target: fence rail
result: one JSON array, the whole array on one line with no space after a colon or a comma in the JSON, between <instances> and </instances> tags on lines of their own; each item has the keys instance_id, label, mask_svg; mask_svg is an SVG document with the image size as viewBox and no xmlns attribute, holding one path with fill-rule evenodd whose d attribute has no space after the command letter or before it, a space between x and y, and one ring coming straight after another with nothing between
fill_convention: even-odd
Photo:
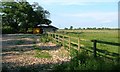
<instances>
[{"instance_id":1,"label":"fence rail","mask_svg":"<svg viewBox=\"0 0 120 72\"><path fill-rule=\"evenodd\" d=\"M112 45L116 46L120 46L120 43L115 43L103 41L97 40L92 40L90 41L99 43Z\"/></svg>"},{"instance_id":2,"label":"fence rail","mask_svg":"<svg viewBox=\"0 0 120 72\"><path fill-rule=\"evenodd\" d=\"M97 43L108 44L109 45L120 46L120 43L115 43L103 41L97 40L91 40L91 42L93 42L94 55L94 57L96 57L97 45Z\"/></svg>"},{"instance_id":3,"label":"fence rail","mask_svg":"<svg viewBox=\"0 0 120 72\"><path fill-rule=\"evenodd\" d=\"M55 41L56 39L55 43L57 41L62 43L63 47L64 46L66 41L68 44L67 45L69 49L70 49L73 44L79 47L73 49L80 50L80 38L78 36L78 38L65 35L54 33L48 33L48 36L52 37ZM78 43L75 42L70 39L73 39L78 40ZM59 41L60 40L62 41Z\"/></svg>"},{"instance_id":4,"label":"fence rail","mask_svg":"<svg viewBox=\"0 0 120 72\"><path fill-rule=\"evenodd\" d=\"M81 45L81 41L92 42L93 42L93 44L92 48L94 57L97 57L97 49L98 51L97 47L97 43L106 44L116 46L120 46L120 43L115 43L103 41L97 40L90 40L82 39L79 37L73 37L65 35L54 33L48 33L48 37L49 36L54 39L55 44L57 42L55 41L61 42L64 48L66 44L65 42L69 43L67 45L67 46L69 49L69 51L71 47L75 49L79 52L81 50L79 49L85 46L82 44ZM71 40L76 40L76 42L75 42ZM76 47L76 48L72 46L75 45ZM100 55L99 53L98 55ZM86 49L85 48L85 50L86 50ZM91 51L90 50L90 52L91 52Z\"/></svg>"}]
</instances>

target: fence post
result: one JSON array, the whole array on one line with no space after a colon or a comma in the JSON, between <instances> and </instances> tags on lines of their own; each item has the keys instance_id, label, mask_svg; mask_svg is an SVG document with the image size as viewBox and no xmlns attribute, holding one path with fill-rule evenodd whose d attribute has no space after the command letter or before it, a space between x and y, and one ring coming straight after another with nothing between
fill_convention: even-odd
<instances>
[{"instance_id":1,"label":"fence post","mask_svg":"<svg viewBox=\"0 0 120 72\"><path fill-rule=\"evenodd\" d=\"M58 38L58 44L59 42L59 34L58 36L57 40Z\"/></svg>"},{"instance_id":2,"label":"fence post","mask_svg":"<svg viewBox=\"0 0 120 72\"><path fill-rule=\"evenodd\" d=\"M50 38L50 33L47 33L48 37L49 40Z\"/></svg>"},{"instance_id":3,"label":"fence post","mask_svg":"<svg viewBox=\"0 0 120 72\"><path fill-rule=\"evenodd\" d=\"M69 35L69 49L70 51L71 43L71 38L70 40L71 37Z\"/></svg>"},{"instance_id":4,"label":"fence post","mask_svg":"<svg viewBox=\"0 0 120 72\"><path fill-rule=\"evenodd\" d=\"M50 33L51 40L53 43L53 35L54 34Z\"/></svg>"},{"instance_id":5,"label":"fence post","mask_svg":"<svg viewBox=\"0 0 120 72\"><path fill-rule=\"evenodd\" d=\"M55 40L54 40L56 44L56 33L54 34L55 36Z\"/></svg>"},{"instance_id":6,"label":"fence post","mask_svg":"<svg viewBox=\"0 0 120 72\"><path fill-rule=\"evenodd\" d=\"M51 34L50 32L51 41L53 42L52 32Z\"/></svg>"},{"instance_id":7,"label":"fence post","mask_svg":"<svg viewBox=\"0 0 120 72\"><path fill-rule=\"evenodd\" d=\"M63 48L64 46L64 34L63 36Z\"/></svg>"},{"instance_id":8,"label":"fence post","mask_svg":"<svg viewBox=\"0 0 120 72\"><path fill-rule=\"evenodd\" d=\"M78 52L80 52L80 38L78 36Z\"/></svg>"},{"instance_id":9,"label":"fence post","mask_svg":"<svg viewBox=\"0 0 120 72\"><path fill-rule=\"evenodd\" d=\"M97 40L93 40L93 47L94 53L94 57L96 57L96 48Z\"/></svg>"}]
</instances>

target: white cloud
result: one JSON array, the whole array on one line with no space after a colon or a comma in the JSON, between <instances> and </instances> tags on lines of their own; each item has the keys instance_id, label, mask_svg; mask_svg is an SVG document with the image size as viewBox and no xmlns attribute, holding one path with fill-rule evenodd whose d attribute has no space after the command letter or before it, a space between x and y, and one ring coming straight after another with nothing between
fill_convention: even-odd
<instances>
[{"instance_id":1,"label":"white cloud","mask_svg":"<svg viewBox=\"0 0 120 72\"><path fill-rule=\"evenodd\" d=\"M113 21L117 21L118 19L118 13L116 12L88 12L90 13L85 13L71 14L61 14L61 16L75 18L86 19L87 22L87 19L92 19L101 23L109 23Z\"/></svg>"}]
</instances>

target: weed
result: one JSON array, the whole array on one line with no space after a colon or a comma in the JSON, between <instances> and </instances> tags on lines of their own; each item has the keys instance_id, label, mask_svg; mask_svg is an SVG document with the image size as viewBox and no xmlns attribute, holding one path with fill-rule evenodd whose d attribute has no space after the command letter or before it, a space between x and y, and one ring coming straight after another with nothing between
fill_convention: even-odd
<instances>
[{"instance_id":1,"label":"weed","mask_svg":"<svg viewBox=\"0 0 120 72\"><path fill-rule=\"evenodd\" d=\"M51 41L51 40L48 36L47 34L43 34L42 36L41 34L40 41L44 43Z\"/></svg>"},{"instance_id":2,"label":"weed","mask_svg":"<svg viewBox=\"0 0 120 72\"><path fill-rule=\"evenodd\" d=\"M45 52L39 49L37 49L36 52L35 57L40 58L51 58L52 56L47 52Z\"/></svg>"},{"instance_id":3,"label":"weed","mask_svg":"<svg viewBox=\"0 0 120 72\"><path fill-rule=\"evenodd\" d=\"M88 55L87 54L84 50L83 52L79 53L78 56L73 57L70 61L70 62L66 64L67 63L63 64L57 66L56 65L54 69L57 70L67 70L71 71L76 70L119 70L120 64L120 63L115 63L111 61L109 61L105 59L99 58L100 57L96 58L92 57L94 56Z\"/></svg>"},{"instance_id":4,"label":"weed","mask_svg":"<svg viewBox=\"0 0 120 72\"><path fill-rule=\"evenodd\" d=\"M41 50L43 49L36 47L38 46L34 45L34 48L36 51L35 57L40 58L51 58L52 56L47 52Z\"/></svg>"}]
</instances>

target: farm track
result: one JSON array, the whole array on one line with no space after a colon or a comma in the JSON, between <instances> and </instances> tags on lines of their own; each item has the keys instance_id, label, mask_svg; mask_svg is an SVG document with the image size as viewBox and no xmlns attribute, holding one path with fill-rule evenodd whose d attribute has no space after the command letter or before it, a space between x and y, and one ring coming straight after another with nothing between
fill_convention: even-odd
<instances>
[{"instance_id":1,"label":"farm track","mask_svg":"<svg viewBox=\"0 0 120 72\"><path fill-rule=\"evenodd\" d=\"M46 70L44 71L48 70L46 71L52 70L54 65L59 64L70 61L69 53L62 47L55 45L57 44L50 43L52 42L46 43L44 44L39 42L38 38L40 37L35 35L21 34L6 34L2 36L2 66L3 72L5 71L10 72L21 72L23 70L32 71L36 71L40 72ZM34 45L38 45L36 46L42 49L42 51L47 52L53 57L49 58L36 58L35 55L36 51L35 50Z\"/></svg>"}]
</instances>

